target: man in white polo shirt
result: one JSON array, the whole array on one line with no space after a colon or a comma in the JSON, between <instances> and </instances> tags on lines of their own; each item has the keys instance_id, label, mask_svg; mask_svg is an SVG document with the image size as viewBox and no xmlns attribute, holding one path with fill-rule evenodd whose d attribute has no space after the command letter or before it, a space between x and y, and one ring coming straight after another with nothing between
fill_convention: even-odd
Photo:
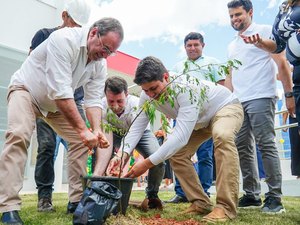
<instances>
[{"instance_id":1,"label":"man in white polo shirt","mask_svg":"<svg viewBox=\"0 0 300 225\"><path fill-rule=\"evenodd\" d=\"M111 153L120 155L122 151L121 147L122 139L130 127L137 114L138 114L139 98L128 93L128 86L126 80L120 77L114 76L108 78L105 83L104 90L105 96L102 100L102 120L104 125L113 126L113 131L108 133L108 141L113 144L107 149L103 149L101 154L95 165L94 175L99 176L103 176L105 173L106 167L111 157ZM148 184L146 188L146 197L140 206L145 210L150 209L162 209L162 203L158 196L159 189L164 173L164 163L162 162L149 170L147 182ZM150 128L150 123L142 132L142 136L134 148L145 158L149 157L152 154L160 147L157 140ZM130 154L124 154L124 161L126 162L130 159ZM107 155L104 160L103 154ZM126 163L122 164L124 168Z\"/></svg>"},{"instance_id":2,"label":"man in white polo shirt","mask_svg":"<svg viewBox=\"0 0 300 225\"><path fill-rule=\"evenodd\" d=\"M232 73L225 82L227 83L242 103L245 115L243 125L237 137L237 143L243 180L243 188L245 195L239 199L239 207L247 208L250 207L260 207L262 204L260 197L261 190L258 173L258 168L256 160L256 142L262 154L263 164L266 175L266 180L269 190L265 195L265 199L264 204L261 210L266 213L280 213L286 211L281 203L282 187L282 178L279 157L275 142L274 118L276 99L276 63L277 65L279 74L281 74L283 87L285 92L292 91L292 84L289 72L289 68L285 58L284 54L270 54L254 46L245 43L240 35L249 35L258 33L263 37L269 37L271 34L271 26L263 25L252 23L253 11L253 7L250 0L233 0L227 4L232 27L239 32L234 39L229 45L228 50L229 59L234 59L238 60L243 64L237 69L232 69ZM293 99L287 99L287 108L292 111L295 106Z\"/></svg>"}]
</instances>

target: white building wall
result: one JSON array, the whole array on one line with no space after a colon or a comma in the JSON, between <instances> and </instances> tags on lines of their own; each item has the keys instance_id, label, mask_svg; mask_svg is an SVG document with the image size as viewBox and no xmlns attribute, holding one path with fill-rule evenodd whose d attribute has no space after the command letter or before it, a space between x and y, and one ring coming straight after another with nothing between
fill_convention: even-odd
<instances>
[{"instance_id":1,"label":"white building wall","mask_svg":"<svg viewBox=\"0 0 300 225\"><path fill-rule=\"evenodd\" d=\"M0 25L1 29L0 36L0 154L3 148L5 131L7 127L7 106L6 97L8 84L12 75L21 65L26 58L31 44L31 39L38 30L45 27L50 28L58 26L62 24L61 14L64 6L64 0L0 0ZM34 171L37 147L36 134L34 131L32 142L28 150L28 158L25 171L23 191L28 192L35 192ZM54 187L56 191L60 191L62 184L63 150L61 150L56 162L55 169L56 179Z\"/></svg>"},{"instance_id":2,"label":"white building wall","mask_svg":"<svg viewBox=\"0 0 300 225\"><path fill-rule=\"evenodd\" d=\"M42 28L47 27L49 28L61 25L62 22L61 17L61 13L63 9L64 1L60 0L1 0L0 13L0 25L1 29L0 38L0 44L4 46L10 47L17 50L28 52L31 40L36 31ZM45 2L51 3L47 5Z\"/></svg>"}]
</instances>

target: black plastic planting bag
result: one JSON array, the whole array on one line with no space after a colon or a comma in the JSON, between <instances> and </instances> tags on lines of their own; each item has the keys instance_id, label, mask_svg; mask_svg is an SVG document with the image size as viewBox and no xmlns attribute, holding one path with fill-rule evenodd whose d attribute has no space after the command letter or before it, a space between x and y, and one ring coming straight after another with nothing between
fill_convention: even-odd
<instances>
[{"instance_id":1,"label":"black plastic planting bag","mask_svg":"<svg viewBox=\"0 0 300 225\"><path fill-rule=\"evenodd\" d=\"M102 225L106 219L117 206L118 202L122 195L121 191L116 187L108 182L102 181L91 181L87 188L86 188L80 201L73 215L73 225Z\"/></svg>"}]
</instances>

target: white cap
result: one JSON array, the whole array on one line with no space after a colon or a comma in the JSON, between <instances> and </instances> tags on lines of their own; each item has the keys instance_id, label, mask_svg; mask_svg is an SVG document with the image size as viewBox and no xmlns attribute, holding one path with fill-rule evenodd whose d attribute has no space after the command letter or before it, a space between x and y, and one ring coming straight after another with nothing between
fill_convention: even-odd
<instances>
[{"instance_id":1,"label":"white cap","mask_svg":"<svg viewBox=\"0 0 300 225\"><path fill-rule=\"evenodd\" d=\"M77 24L81 26L88 23L88 22L90 15L91 8L90 7L86 0L68 0L65 5L65 11L67 11L70 16Z\"/></svg>"}]
</instances>

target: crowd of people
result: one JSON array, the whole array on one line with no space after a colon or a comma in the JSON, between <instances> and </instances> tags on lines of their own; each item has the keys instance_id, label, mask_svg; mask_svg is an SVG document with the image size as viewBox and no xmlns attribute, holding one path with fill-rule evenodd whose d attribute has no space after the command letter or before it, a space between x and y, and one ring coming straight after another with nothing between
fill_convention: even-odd
<instances>
[{"instance_id":1,"label":"crowd of people","mask_svg":"<svg viewBox=\"0 0 300 225\"><path fill-rule=\"evenodd\" d=\"M52 193L54 178L54 162L57 154L56 145L61 138L67 143L68 159L68 179L69 183L67 213L74 213L83 193L80 176L86 174L86 163L89 150L96 149L96 158L93 176L117 176L121 173L126 178L136 178L148 171L145 199L140 203L143 210L164 208L163 203L157 194L167 168L170 178L173 170L176 177L175 196L166 202L170 203L191 202L190 206L182 213L196 213L203 216L202 220L208 222L222 222L234 219L238 216L238 208L261 207L262 213L276 214L286 212L282 202L282 176L279 157L275 142L274 120L276 99L276 73L283 86L286 108L290 116L298 122L298 129L292 133L299 141L300 107L300 35L300 0L288 0L282 4L273 26L253 23L253 8L251 0L232 0L227 4L231 27L238 32L228 47L228 59L241 61L240 66L231 68L229 74L220 74L216 67L218 60L202 53L205 44L203 36L197 32L188 33L183 41L187 58L175 65L172 71L168 71L161 60L153 56L146 57L139 62L133 80L142 90L139 97L129 95L127 82L123 78L115 76L107 78L107 67L106 58L116 53L124 37L123 27L117 19L108 17L98 20L88 29L81 27L89 19L90 9L84 0L71 0L62 14L63 24L56 28L39 30L33 38L29 55L20 68L12 76L7 95L8 109L8 123L4 146L0 158L0 200L1 222L5 224L24 224L19 215L21 200L19 193L22 187L28 149L34 129L37 128L38 150L35 177L38 194L37 210L41 212L51 212L55 210L52 204ZM174 121L171 133L156 132L156 137L149 127L153 117L152 102L155 109ZM262 199L256 151L260 151L268 191ZM300 176L299 165L299 149L295 149L292 158L293 175ZM123 170L134 150L144 157L130 165L130 171ZM216 203L212 202L208 191L212 183L215 169ZM241 170L244 194L239 198L239 171ZM293 75L291 79L289 63L293 65ZM198 156L196 167L192 159L194 155ZM158 143L158 137L164 138ZM88 120L90 128L85 125Z\"/></svg>"}]
</instances>

